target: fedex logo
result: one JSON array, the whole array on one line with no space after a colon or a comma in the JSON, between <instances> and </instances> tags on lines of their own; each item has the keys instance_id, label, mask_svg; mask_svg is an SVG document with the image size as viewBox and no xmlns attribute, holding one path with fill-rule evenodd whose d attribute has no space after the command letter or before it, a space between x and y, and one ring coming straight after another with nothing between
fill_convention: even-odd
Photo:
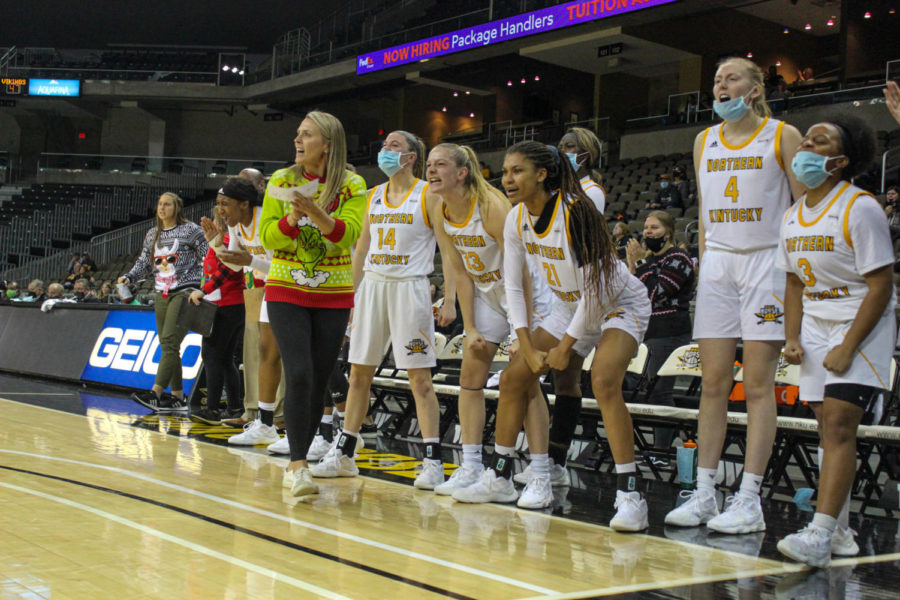
<instances>
[{"instance_id":1,"label":"fedex logo","mask_svg":"<svg viewBox=\"0 0 900 600\"><path fill-rule=\"evenodd\" d=\"M158 370L160 353L159 346L159 338L155 331L149 331L133 329L123 329L116 327L108 327L101 332L96 341L89 359L89 365L98 368L142 373L155 376ZM195 379L202 363L199 352L193 358L192 364L183 364L182 374L185 379ZM189 333L182 342L179 353L184 357L188 348L192 346L201 347L202 337L195 333Z\"/></svg>"},{"instance_id":2,"label":"fedex logo","mask_svg":"<svg viewBox=\"0 0 900 600\"><path fill-rule=\"evenodd\" d=\"M358 68L362 69L366 69L374 67L374 60L369 56L364 57L360 57L358 61Z\"/></svg>"}]
</instances>

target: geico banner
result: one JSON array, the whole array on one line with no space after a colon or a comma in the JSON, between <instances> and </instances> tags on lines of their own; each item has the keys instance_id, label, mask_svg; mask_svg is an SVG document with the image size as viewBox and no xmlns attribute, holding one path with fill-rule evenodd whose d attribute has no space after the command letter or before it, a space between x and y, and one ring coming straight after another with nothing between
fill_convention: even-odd
<instances>
[{"instance_id":1,"label":"geico banner","mask_svg":"<svg viewBox=\"0 0 900 600\"><path fill-rule=\"evenodd\" d=\"M141 311L113 311L108 314L104 325L95 342L82 375L83 380L107 383L147 390L153 386L161 354L154 313ZM202 365L201 351L202 335L188 332L180 347L184 391L185 395L189 394Z\"/></svg>"}]
</instances>

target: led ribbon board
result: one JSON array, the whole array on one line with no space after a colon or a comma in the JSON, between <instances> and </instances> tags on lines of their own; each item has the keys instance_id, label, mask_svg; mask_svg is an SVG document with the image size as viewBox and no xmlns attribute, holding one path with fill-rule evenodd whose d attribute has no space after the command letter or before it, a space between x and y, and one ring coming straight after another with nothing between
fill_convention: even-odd
<instances>
[{"instance_id":1,"label":"led ribbon board","mask_svg":"<svg viewBox=\"0 0 900 600\"><path fill-rule=\"evenodd\" d=\"M473 27L357 56L357 75L364 74L409 63L554 30L615 16L677 1L673 0L579 0L487 23Z\"/></svg>"}]
</instances>

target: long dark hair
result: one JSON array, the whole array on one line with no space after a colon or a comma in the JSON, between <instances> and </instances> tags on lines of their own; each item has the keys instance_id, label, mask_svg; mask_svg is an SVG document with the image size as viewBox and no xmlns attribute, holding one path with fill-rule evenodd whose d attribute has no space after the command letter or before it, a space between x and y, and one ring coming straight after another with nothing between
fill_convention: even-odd
<instances>
[{"instance_id":1,"label":"long dark hair","mask_svg":"<svg viewBox=\"0 0 900 600\"><path fill-rule=\"evenodd\" d=\"M618 260L614 244L603 216L582 189L578 178L568 160L561 160L558 150L554 147L533 141L522 141L510 147L506 154L519 154L534 165L536 169L546 169L547 176L543 183L545 190L553 196L556 192L560 191L560 201L564 203L571 215L575 216L580 228L579 233L582 244L578 247L572 247L586 271L586 284L595 290L597 298L603 298L602 291L612 289L616 276Z\"/></svg>"}]
</instances>

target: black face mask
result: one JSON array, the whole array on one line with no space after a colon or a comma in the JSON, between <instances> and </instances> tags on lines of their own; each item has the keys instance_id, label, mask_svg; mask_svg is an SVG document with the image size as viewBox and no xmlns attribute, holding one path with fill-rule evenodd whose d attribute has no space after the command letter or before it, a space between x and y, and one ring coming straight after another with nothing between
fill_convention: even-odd
<instances>
[{"instance_id":1,"label":"black face mask","mask_svg":"<svg viewBox=\"0 0 900 600\"><path fill-rule=\"evenodd\" d=\"M667 241L665 237L654 238L652 237L645 237L644 240L646 246L648 250L655 253L660 251L665 245Z\"/></svg>"}]
</instances>

